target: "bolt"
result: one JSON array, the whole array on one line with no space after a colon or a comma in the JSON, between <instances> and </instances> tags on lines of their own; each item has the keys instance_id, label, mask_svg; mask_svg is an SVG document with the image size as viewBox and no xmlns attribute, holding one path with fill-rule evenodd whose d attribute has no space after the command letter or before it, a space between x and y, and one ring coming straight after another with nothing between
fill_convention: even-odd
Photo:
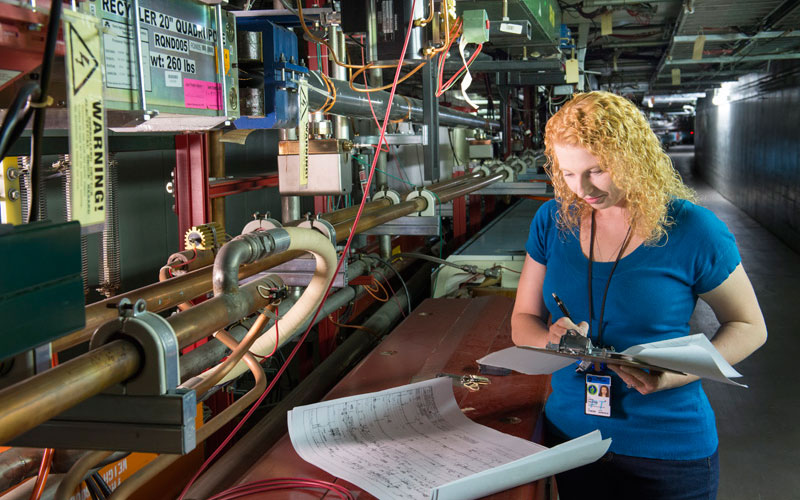
<instances>
[{"instance_id":1,"label":"bolt","mask_svg":"<svg viewBox=\"0 0 800 500\"><path fill-rule=\"evenodd\" d=\"M6 173L8 179L12 181L18 178L19 176L19 170L13 167L9 167Z\"/></svg>"},{"instance_id":2,"label":"bolt","mask_svg":"<svg viewBox=\"0 0 800 500\"><path fill-rule=\"evenodd\" d=\"M229 92L229 105L233 110L237 109L238 105L238 98L237 94L236 89L232 87Z\"/></svg>"},{"instance_id":3,"label":"bolt","mask_svg":"<svg viewBox=\"0 0 800 500\"><path fill-rule=\"evenodd\" d=\"M18 200L20 195L18 190L17 189L11 188L8 192L8 199L11 201L16 201Z\"/></svg>"}]
</instances>

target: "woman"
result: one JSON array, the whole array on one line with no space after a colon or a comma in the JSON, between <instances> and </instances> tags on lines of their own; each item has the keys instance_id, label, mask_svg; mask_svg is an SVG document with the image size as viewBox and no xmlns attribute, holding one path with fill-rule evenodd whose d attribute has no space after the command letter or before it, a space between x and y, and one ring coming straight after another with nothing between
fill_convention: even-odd
<instances>
[{"instance_id":1,"label":"woman","mask_svg":"<svg viewBox=\"0 0 800 500\"><path fill-rule=\"evenodd\" d=\"M699 296L710 305L721 325L711 341L731 365L741 361L766 341L766 328L753 289L744 271L732 233L711 212L692 203L694 193L683 184L642 113L627 99L605 92L590 92L577 95L549 120L545 133L547 168L555 189L555 200L545 203L536 213L530 229L526 256L512 318L512 333L515 344L543 347L549 342L557 343L570 328L590 337L594 345L624 350L632 345L689 335L689 320ZM715 498L718 481L717 439L714 415L697 377L611 365L593 375L608 376L611 384L610 417L585 413L586 375L569 366L552 374L552 391L544 412L549 439L555 443L598 429L613 441L609 453L595 463L557 476L560 498L619 498L676 499ZM567 305L576 324L563 315L552 296L553 292Z\"/></svg>"}]
</instances>

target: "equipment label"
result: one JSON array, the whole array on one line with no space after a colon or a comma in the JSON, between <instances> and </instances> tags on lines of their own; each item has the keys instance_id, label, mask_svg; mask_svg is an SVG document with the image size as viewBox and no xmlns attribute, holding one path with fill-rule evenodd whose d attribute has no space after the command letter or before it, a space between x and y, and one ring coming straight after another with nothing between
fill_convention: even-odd
<instances>
[{"instance_id":1,"label":"equipment label","mask_svg":"<svg viewBox=\"0 0 800 500\"><path fill-rule=\"evenodd\" d=\"M103 20L103 30L104 56L106 71L106 85L111 88L128 89L138 89L139 85L134 36L127 24L110 20ZM147 30L142 28L141 32L143 65L145 77L145 91L151 91L151 84L150 65L145 62L149 60L150 55Z\"/></svg>"},{"instance_id":2,"label":"equipment label","mask_svg":"<svg viewBox=\"0 0 800 500\"><path fill-rule=\"evenodd\" d=\"M196 61L192 59L151 51L149 57L150 65L155 68L165 69L169 71L177 71L189 74L196 74L197 68Z\"/></svg>"},{"instance_id":3,"label":"equipment label","mask_svg":"<svg viewBox=\"0 0 800 500\"><path fill-rule=\"evenodd\" d=\"M78 220L83 226L104 225L105 217L107 138L103 97L103 79L100 65L101 53L99 24L94 17L65 9L64 14L64 36L66 49L67 83L68 90L70 155L72 172L71 198L73 219Z\"/></svg>"}]
</instances>

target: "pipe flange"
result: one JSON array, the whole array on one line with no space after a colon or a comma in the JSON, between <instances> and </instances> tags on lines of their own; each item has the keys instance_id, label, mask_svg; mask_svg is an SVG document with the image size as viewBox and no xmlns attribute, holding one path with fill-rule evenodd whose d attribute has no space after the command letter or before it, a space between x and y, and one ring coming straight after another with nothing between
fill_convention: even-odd
<instances>
[{"instance_id":1,"label":"pipe flange","mask_svg":"<svg viewBox=\"0 0 800 500\"><path fill-rule=\"evenodd\" d=\"M437 200L435 195L429 190L422 188L409 192L404 201L410 201L420 197L424 198L427 202L426 208L422 211L409 214L409 216L436 216L436 208Z\"/></svg>"},{"instance_id":2,"label":"pipe flange","mask_svg":"<svg viewBox=\"0 0 800 500\"><path fill-rule=\"evenodd\" d=\"M335 227L331 223L324 219L320 218L318 214L315 218L304 221L296 226L302 228L315 229L327 237L335 247L337 243Z\"/></svg>"},{"instance_id":3,"label":"pipe flange","mask_svg":"<svg viewBox=\"0 0 800 500\"><path fill-rule=\"evenodd\" d=\"M486 165L481 165L474 168L473 167L472 173L483 173L483 177L487 177L491 176L492 172L488 166Z\"/></svg>"},{"instance_id":4,"label":"pipe flange","mask_svg":"<svg viewBox=\"0 0 800 500\"><path fill-rule=\"evenodd\" d=\"M519 174L527 170L528 165L525 161L518 157L513 155L507 159L505 163L509 166L513 168L517 174Z\"/></svg>"},{"instance_id":5,"label":"pipe flange","mask_svg":"<svg viewBox=\"0 0 800 500\"><path fill-rule=\"evenodd\" d=\"M116 386L108 389L106 393L132 395L162 395L168 393L174 393L180 382L179 359L179 345L174 331L169 323L159 315L146 311L146 302L140 298L134 305L126 297L119 302L120 317L99 327L92 336L90 343L91 350L116 340L126 340L137 345L142 354L143 363L138 373L131 378Z\"/></svg>"},{"instance_id":6,"label":"pipe flange","mask_svg":"<svg viewBox=\"0 0 800 500\"><path fill-rule=\"evenodd\" d=\"M505 172L508 175L504 178L502 182L505 183L514 182L516 179L516 173L515 169L508 165L504 164L499 164L501 165L496 166L494 172L499 173Z\"/></svg>"},{"instance_id":7,"label":"pipe flange","mask_svg":"<svg viewBox=\"0 0 800 500\"><path fill-rule=\"evenodd\" d=\"M385 198L390 200L393 205L400 203L401 199L399 194L397 191L389 189L385 189L376 192L372 198L373 201Z\"/></svg>"},{"instance_id":8,"label":"pipe flange","mask_svg":"<svg viewBox=\"0 0 800 500\"><path fill-rule=\"evenodd\" d=\"M264 216L257 212L254 216L254 220L247 223L240 234L246 234L258 231L265 231L273 229L282 228L283 226L280 222L275 219L271 218L269 213L265 216Z\"/></svg>"}]
</instances>

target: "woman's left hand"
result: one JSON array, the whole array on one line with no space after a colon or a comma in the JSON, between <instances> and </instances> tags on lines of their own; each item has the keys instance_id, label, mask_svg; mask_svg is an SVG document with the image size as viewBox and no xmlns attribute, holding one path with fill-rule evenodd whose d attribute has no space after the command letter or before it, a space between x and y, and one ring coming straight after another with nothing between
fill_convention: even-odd
<instances>
[{"instance_id":1,"label":"woman's left hand","mask_svg":"<svg viewBox=\"0 0 800 500\"><path fill-rule=\"evenodd\" d=\"M637 368L621 365L609 364L608 367L613 371L619 375L629 388L634 388L640 393L644 395L659 391L668 388L667 378L665 372L654 370L648 372Z\"/></svg>"}]
</instances>

